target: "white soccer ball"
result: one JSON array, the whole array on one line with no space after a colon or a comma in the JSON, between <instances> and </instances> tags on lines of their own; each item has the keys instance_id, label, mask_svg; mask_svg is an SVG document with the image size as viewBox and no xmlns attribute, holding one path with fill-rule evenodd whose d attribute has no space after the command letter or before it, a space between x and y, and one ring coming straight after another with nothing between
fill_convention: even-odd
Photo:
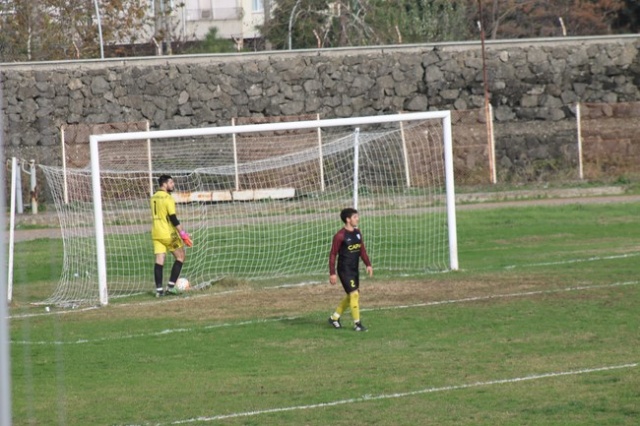
<instances>
[{"instance_id":1,"label":"white soccer ball","mask_svg":"<svg viewBox=\"0 0 640 426\"><path fill-rule=\"evenodd\" d=\"M183 291L189 290L190 288L190 284L187 278L179 278L176 283L175 286L178 290Z\"/></svg>"}]
</instances>

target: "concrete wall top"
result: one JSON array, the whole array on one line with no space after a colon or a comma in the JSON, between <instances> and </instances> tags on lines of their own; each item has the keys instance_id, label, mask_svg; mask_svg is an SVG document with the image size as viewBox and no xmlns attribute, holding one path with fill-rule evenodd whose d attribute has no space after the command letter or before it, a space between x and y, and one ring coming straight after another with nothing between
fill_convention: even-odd
<instances>
[{"instance_id":1,"label":"concrete wall top","mask_svg":"<svg viewBox=\"0 0 640 426\"><path fill-rule=\"evenodd\" d=\"M248 59L263 60L271 58L284 59L293 56L297 57L304 56L308 57L319 56L329 57L397 53L437 50L442 51L462 51L480 48L480 41L469 41L415 44L351 47L323 49L287 50L215 54L205 54L162 56L78 60L37 62L0 63L0 70L13 71L58 70L73 68L102 69L108 67L153 66L167 65L187 62L191 64L208 63L224 61L244 61ZM608 43L627 43L640 40L640 34L630 34L626 35L578 37L490 40L485 41L486 50L508 49L516 47L528 47L563 46L580 44L585 45Z\"/></svg>"}]
</instances>

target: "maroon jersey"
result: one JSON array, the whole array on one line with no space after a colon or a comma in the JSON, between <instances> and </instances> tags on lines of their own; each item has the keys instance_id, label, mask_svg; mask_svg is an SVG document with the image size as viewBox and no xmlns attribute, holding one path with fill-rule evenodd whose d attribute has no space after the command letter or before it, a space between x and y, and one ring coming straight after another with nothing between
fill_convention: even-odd
<instances>
[{"instance_id":1,"label":"maroon jersey","mask_svg":"<svg viewBox=\"0 0 640 426\"><path fill-rule=\"evenodd\" d=\"M366 266L371 266L371 265L360 230L356 228L352 231L347 231L344 227L335 234L333 240L329 260L329 265L330 275L336 275L336 257L337 259L337 271L340 276L349 276L358 277L359 260L361 257Z\"/></svg>"}]
</instances>

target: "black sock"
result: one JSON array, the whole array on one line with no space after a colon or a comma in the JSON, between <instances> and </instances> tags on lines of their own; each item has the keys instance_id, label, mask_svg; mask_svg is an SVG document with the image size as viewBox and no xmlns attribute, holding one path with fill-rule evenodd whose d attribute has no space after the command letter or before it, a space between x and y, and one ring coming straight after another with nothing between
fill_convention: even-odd
<instances>
[{"instance_id":1,"label":"black sock","mask_svg":"<svg viewBox=\"0 0 640 426\"><path fill-rule=\"evenodd\" d=\"M173 283L174 285L180 275L183 264L183 263L177 260L173 264L170 277L169 282L171 288Z\"/></svg>"},{"instance_id":2,"label":"black sock","mask_svg":"<svg viewBox=\"0 0 640 426\"><path fill-rule=\"evenodd\" d=\"M158 264L156 263L154 267L154 274L156 290L158 291L162 291L163 285L162 283L163 279L163 265Z\"/></svg>"}]
</instances>

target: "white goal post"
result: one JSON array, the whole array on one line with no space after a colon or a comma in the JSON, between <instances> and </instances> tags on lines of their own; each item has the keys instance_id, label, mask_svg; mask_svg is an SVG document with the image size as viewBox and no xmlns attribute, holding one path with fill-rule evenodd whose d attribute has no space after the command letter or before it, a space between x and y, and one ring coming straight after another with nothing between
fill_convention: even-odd
<instances>
[{"instance_id":1,"label":"white goal post","mask_svg":"<svg viewBox=\"0 0 640 426\"><path fill-rule=\"evenodd\" d=\"M58 168L43 167L56 202L65 241L63 278L49 303L84 303L93 300L105 306L114 295L128 295L153 291L153 255L150 237L149 198L158 175L171 174L176 182L178 216L194 239L194 247L189 249L183 271L195 288L203 288L226 276L254 279L281 277L318 277L328 275L328 252L333 234L342 226L338 216L341 208L353 206L360 210L364 238L376 270L400 276L458 269L451 121L449 110L391 115L230 126L90 135L91 170L65 170L64 177ZM68 203L55 191L62 181L69 186ZM118 142L123 151L101 148ZM85 217L91 205L92 219Z\"/></svg>"}]
</instances>

